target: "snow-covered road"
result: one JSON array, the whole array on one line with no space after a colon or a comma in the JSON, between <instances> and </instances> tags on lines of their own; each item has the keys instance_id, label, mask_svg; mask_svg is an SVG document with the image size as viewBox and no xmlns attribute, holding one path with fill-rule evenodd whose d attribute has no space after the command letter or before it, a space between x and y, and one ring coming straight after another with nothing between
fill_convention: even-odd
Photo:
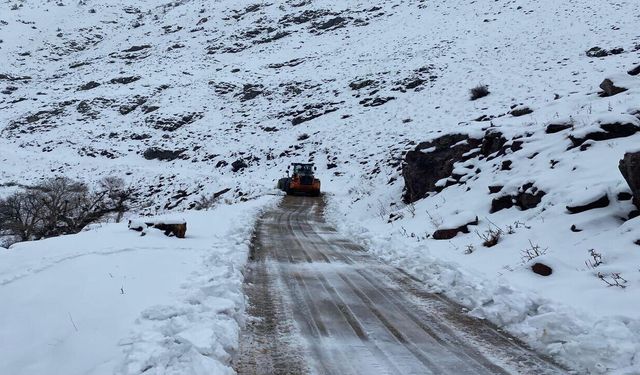
<instances>
[{"instance_id":1,"label":"snow-covered road","mask_svg":"<svg viewBox=\"0 0 640 375\"><path fill-rule=\"evenodd\" d=\"M324 202L320 199L287 196L280 206L266 213L258 223L251 256L245 279L245 290L249 298L249 320L243 333L236 368L239 374L448 374L502 374L515 373L562 374L567 372L524 346L513 338L484 321L469 317L460 307L439 295L425 292L423 287L403 271L384 264L347 239L340 236L323 218Z\"/></svg>"}]
</instances>

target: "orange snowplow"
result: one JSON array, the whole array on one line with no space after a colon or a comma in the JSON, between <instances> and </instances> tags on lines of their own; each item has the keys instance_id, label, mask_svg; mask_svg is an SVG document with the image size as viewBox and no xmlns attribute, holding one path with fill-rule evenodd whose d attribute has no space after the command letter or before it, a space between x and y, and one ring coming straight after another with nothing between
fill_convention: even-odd
<instances>
[{"instance_id":1,"label":"orange snowplow","mask_svg":"<svg viewBox=\"0 0 640 375\"><path fill-rule=\"evenodd\" d=\"M279 179L277 187L290 195L297 194L307 194L313 196L319 196L321 183L319 179L315 178L314 173L316 169L312 163L292 163L291 167L288 168L287 177ZM289 172L290 168L294 168L291 176L289 176Z\"/></svg>"}]
</instances>

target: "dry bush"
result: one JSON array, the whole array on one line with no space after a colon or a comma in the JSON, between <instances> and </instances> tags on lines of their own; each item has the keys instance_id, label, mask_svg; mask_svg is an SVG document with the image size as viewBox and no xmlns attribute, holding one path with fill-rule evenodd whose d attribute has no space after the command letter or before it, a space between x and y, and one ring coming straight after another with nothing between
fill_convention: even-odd
<instances>
[{"instance_id":1,"label":"dry bush","mask_svg":"<svg viewBox=\"0 0 640 375\"><path fill-rule=\"evenodd\" d=\"M109 177L101 181L97 189L92 190L85 184L65 177L48 179L37 185L26 188L0 200L0 236L10 239L10 242L16 242L34 240L66 234L78 233L86 226L102 219L109 214L116 214L116 220L120 220L127 209L127 204L132 195L132 191L124 187L124 183L120 178Z\"/></svg>"},{"instance_id":2,"label":"dry bush","mask_svg":"<svg viewBox=\"0 0 640 375\"><path fill-rule=\"evenodd\" d=\"M478 231L474 232L483 240L483 246L488 247L492 247L498 244L503 232L500 228L496 227L496 228L489 227L485 232L481 233Z\"/></svg>"},{"instance_id":3,"label":"dry bush","mask_svg":"<svg viewBox=\"0 0 640 375\"><path fill-rule=\"evenodd\" d=\"M597 277L605 283L609 287L618 287L623 289L627 287L627 285L625 285L628 281L621 276L620 273L616 273L616 272L608 274L605 274L598 272Z\"/></svg>"},{"instance_id":4,"label":"dry bush","mask_svg":"<svg viewBox=\"0 0 640 375\"><path fill-rule=\"evenodd\" d=\"M595 249L590 249L589 252L590 257L591 255L591 259L586 259L585 263L587 267L593 269L603 264L602 256L601 254L596 252Z\"/></svg>"},{"instance_id":5,"label":"dry bush","mask_svg":"<svg viewBox=\"0 0 640 375\"><path fill-rule=\"evenodd\" d=\"M487 85L485 85L481 84L471 89L470 90L470 97L471 101L479 99L486 96L490 94L490 92Z\"/></svg>"},{"instance_id":6,"label":"dry bush","mask_svg":"<svg viewBox=\"0 0 640 375\"><path fill-rule=\"evenodd\" d=\"M532 244L534 243L530 240L529 240L530 246L529 248L525 248L525 249L521 251L521 257L524 263L531 261L533 259L545 254L548 249L549 248L545 248L543 249L537 244Z\"/></svg>"}]
</instances>

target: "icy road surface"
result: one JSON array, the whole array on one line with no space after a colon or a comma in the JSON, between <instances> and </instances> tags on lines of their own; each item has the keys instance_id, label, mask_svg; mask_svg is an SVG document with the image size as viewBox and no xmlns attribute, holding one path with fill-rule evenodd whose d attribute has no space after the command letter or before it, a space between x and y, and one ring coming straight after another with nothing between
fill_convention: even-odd
<instances>
[{"instance_id":1,"label":"icy road surface","mask_svg":"<svg viewBox=\"0 0 640 375\"><path fill-rule=\"evenodd\" d=\"M487 323L466 315L461 307L436 294L427 292L419 282L400 270L384 264L347 239L341 237L323 218L324 203L321 198L286 197L278 208L264 214L258 223L249 265L246 273L245 290L249 296L248 321L242 336L239 355L236 359L236 369L240 375L269 374L547 374L567 374L563 369L525 347L515 339Z\"/></svg>"}]
</instances>

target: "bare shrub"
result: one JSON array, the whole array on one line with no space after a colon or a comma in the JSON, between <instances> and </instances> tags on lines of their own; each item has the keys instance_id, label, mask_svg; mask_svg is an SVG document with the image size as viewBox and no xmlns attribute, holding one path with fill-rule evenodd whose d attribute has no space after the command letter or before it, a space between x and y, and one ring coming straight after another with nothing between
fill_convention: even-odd
<instances>
[{"instance_id":1,"label":"bare shrub","mask_svg":"<svg viewBox=\"0 0 640 375\"><path fill-rule=\"evenodd\" d=\"M415 218L416 212L416 207L414 202L411 202L406 205L408 212L411 214L412 218Z\"/></svg>"},{"instance_id":2,"label":"bare shrub","mask_svg":"<svg viewBox=\"0 0 640 375\"><path fill-rule=\"evenodd\" d=\"M490 94L490 92L487 85L485 85L481 84L471 89L470 90L470 97L471 101L479 99L486 96Z\"/></svg>"},{"instance_id":3,"label":"bare shrub","mask_svg":"<svg viewBox=\"0 0 640 375\"><path fill-rule=\"evenodd\" d=\"M627 287L626 285L625 285L628 281L621 276L620 273L615 273L605 274L598 272L597 277L605 283L609 287L618 287L623 289Z\"/></svg>"},{"instance_id":4,"label":"bare shrub","mask_svg":"<svg viewBox=\"0 0 640 375\"><path fill-rule=\"evenodd\" d=\"M205 210L213 208L220 201L221 197L222 196L214 194L208 195L206 195L202 194L195 203L194 209L197 210Z\"/></svg>"},{"instance_id":5,"label":"bare shrub","mask_svg":"<svg viewBox=\"0 0 640 375\"><path fill-rule=\"evenodd\" d=\"M386 205L379 199L377 200L378 206L378 214L383 221L387 220L388 214L389 216L389 211Z\"/></svg>"},{"instance_id":6,"label":"bare shrub","mask_svg":"<svg viewBox=\"0 0 640 375\"><path fill-rule=\"evenodd\" d=\"M486 231L482 232L482 233L476 230L475 232L483 241L483 246L488 247L492 247L498 244L503 232L500 228L496 227L495 228L489 227Z\"/></svg>"},{"instance_id":7,"label":"bare shrub","mask_svg":"<svg viewBox=\"0 0 640 375\"><path fill-rule=\"evenodd\" d=\"M444 219L441 217L432 215L427 209L426 213L429 218L430 222L433 226L434 228L438 228L444 223Z\"/></svg>"},{"instance_id":8,"label":"bare shrub","mask_svg":"<svg viewBox=\"0 0 640 375\"><path fill-rule=\"evenodd\" d=\"M79 233L85 226L98 221L109 214L115 213L119 221L127 208L127 203L131 197L132 193L130 189L125 189L123 180L116 178L106 178L99 184L99 188L92 190L85 184L65 177L47 179L39 185L29 187L15 193L4 199L0 199L0 236L7 238L12 242L34 240L66 234Z\"/></svg>"},{"instance_id":9,"label":"bare shrub","mask_svg":"<svg viewBox=\"0 0 640 375\"><path fill-rule=\"evenodd\" d=\"M530 239L529 241L530 247L525 249L521 251L521 257L524 263L528 262L540 256L545 254L548 249L549 248L546 248L542 249L539 244L534 244Z\"/></svg>"},{"instance_id":10,"label":"bare shrub","mask_svg":"<svg viewBox=\"0 0 640 375\"><path fill-rule=\"evenodd\" d=\"M587 267L592 269L597 267L603 264L602 256L601 254L596 252L595 249L590 249L589 252L590 257L591 255L591 259L586 259L585 263Z\"/></svg>"}]
</instances>

